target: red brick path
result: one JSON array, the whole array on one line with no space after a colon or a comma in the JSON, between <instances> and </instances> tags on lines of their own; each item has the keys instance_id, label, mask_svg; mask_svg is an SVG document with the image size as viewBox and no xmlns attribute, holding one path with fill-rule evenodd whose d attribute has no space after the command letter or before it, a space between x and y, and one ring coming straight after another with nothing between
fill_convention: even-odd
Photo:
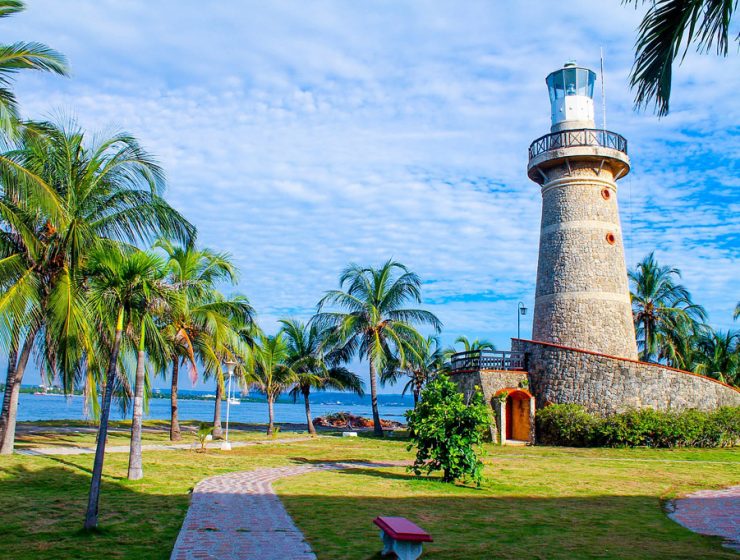
<instances>
[{"instance_id":1,"label":"red brick path","mask_svg":"<svg viewBox=\"0 0 740 560\"><path fill-rule=\"evenodd\" d=\"M364 467L383 467L396 466L407 463L322 463L283 467L258 469L253 471L231 473L208 478L197 484L193 491L189 509L171 555L171 560L239 559L280 560L315 560L316 556L274 492L271 482L280 478L324 470Z\"/></svg>"},{"instance_id":2,"label":"red brick path","mask_svg":"<svg viewBox=\"0 0 740 560\"><path fill-rule=\"evenodd\" d=\"M740 486L735 486L720 490L705 490L696 492L673 502L675 509L669 516L680 524L697 533L725 537L727 547L740 551Z\"/></svg>"}]
</instances>

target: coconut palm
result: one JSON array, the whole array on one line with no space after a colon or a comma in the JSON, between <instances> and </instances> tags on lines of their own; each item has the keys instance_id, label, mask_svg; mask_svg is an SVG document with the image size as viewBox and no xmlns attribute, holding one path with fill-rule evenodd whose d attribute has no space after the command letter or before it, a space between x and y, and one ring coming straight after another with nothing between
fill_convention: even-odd
<instances>
[{"instance_id":1,"label":"coconut palm","mask_svg":"<svg viewBox=\"0 0 740 560\"><path fill-rule=\"evenodd\" d=\"M706 311L700 306L693 303L690 294L686 288L677 282L680 277L680 270L673 268L660 266L652 253L640 262L635 270L629 272L631 287L631 300L640 356L645 361L664 361L675 367L684 367L690 358L686 353L690 346L686 341L697 334L706 318Z\"/></svg>"},{"instance_id":2,"label":"coconut palm","mask_svg":"<svg viewBox=\"0 0 740 560\"><path fill-rule=\"evenodd\" d=\"M486 350L496 350L495 345L487 340L481 340L477 338L471 341L466 336L462 335L456 339L454 343L455 345L459 344L463 344L463 351L466 352Z\"/></svg>"},{"instance_id":3,"label":"coconut palm","mask_svg":"<svg viewBox=\"0 0 740 560\"><path fill-rule=\"evenodd\" d=\"M82 269L90 252L99 249L114 249L121 243L148 242L161 235L172 236L187 242L194 234L194 228L162 198L164 177L161 169L132 136L121 133L91 141L74 123L65 124L45 123L23 129L19 145L3 156L14 165L2 168L2 192L0 196L0 285L5 290L0 299L0 320L13 328L9 336L11 350L18 347L17 361L11 365L5 391L2 417L5 428L0 453L12 453L19 388L29 358L34 349L42 359L43 371L49 378L59 374L66 391L86 376L86 387L96 387L95 375L105 371L105 363L98 362L92 340L94 335L85 316L85 289Z\"/></svg>"},{"instance_id":4,"label":"coconut palm","mask_svg":"<svg viewBox=\"0 0 740 560\"><path fill-rule=\"evenodd\" d=\"M18 110L16 97L9 87L12 82L12 76L20 70L37 70L51 72L62 75L68 75L68 66L65 57L41 43L35 42L17 42L10 45L0 45L0 131L7 132L12 131L18 119ZM25 9L24 1L16 0L0 0L0 18L4 18L19 12Z\"/></svg>"},{"instance_id":5,"label":"coconut palm","mask_svg":"<svg viewBox=\"0 0 740 560\"><path fill-rule=\"evenodd\" d=\"M371 396L375 434L382 436L377 397L377 376L394 360L405 363L405 345L420 336L413 324L430 324L438 333L442 326L437 317L429 311L401 307L408 301L421 303L421 279L399 262L389 260L377 269L352 264L340 275L340 289L327 292L318 305L318 312L314 319L320 329L330 328L341 343L338 353L345 360L356 354L369 362ZM329 311L333 306L337 310Z\"/></svg>"},{"instance_id":6,"label":"coconut palm","mask_svg":"<svg viewBox=\"0 0 740 560\"><path fill-rule=\"evenodd\" d=\"M740 332L734 331L711 331L706 333L698 339L695 357L697 363L694 372L713 377L727 384L740 385Z\"/></svg>"},{"instance_id":7,"label":"coconut palm","mask_svg":"<svg viewBox=\"0 0 740 560\"><path fill-rule=\"evenodd\" d=\"M252 320L253 310L246 301L227 302L216 291L215 286L222 282L236 283L237 271L226 254L216 253L208 249L197 248L194 244L178 245L164 239L155 244L167 255L169 281L173 288L182 293L182 297L166 316L161 318L164 334L170 345L171 383L171 409L170 440L176 441L181 439L178 412L178 395L179 369L184 360L189 362L191 379L194 383L197 378L196 352L200 358L210 360L211 365L219 353L209 342L208 337L218 329L224 329L230 313L249 315L247 322ZM220 407L220 391L223 381L219 376L216 408ZM220 365L211 368L220 376ZM218 316L218 311L224 311L226 315ZM168 364L160 364L161 372Z\"/></svg>"},{"instance_id":8,"label":"coconut palm","mask_svg":"<svg viewBox=\"0 0 740 560\"><path fill-rule=\"evenodd\" d=\"M418 404L421 392L426 383L439 374L446 371L445 363L447 359L447 352L441 348L439 339L435 336L429 336L425 338L420 337L407 345L405 354L406 360L403 365L396 362L391 363L381 375L381 384L394 384L402 377L408 378L402 391L403 395L410 391L414 399L414 408Z\"/></svg>"},{"instance_id":9,"label":"coconut palm","mask_svg":"<svg viewBox=\"0 0 740 560\"><path fill-rule=\"evenodd\" d=\"M249 371L252 384L265 394L268 405L268 415L269 421L266 435L272 435L274 431L274 403L280 394L290 389L297 382L297 375L287 362L290 354L288 345L283 333L279 332L274 336L260 335L251 355Z\"/></svg>"},{"instance_id":10,"label":"coconut palm","mask_svg":"<svg viewBox=\"0 0 740 560\"><path fill-rule=\"evenodd\" d=\"M630 84L636 90L635 105L642 108L653 101L657 113L662 116L669 113L673 62L680 56L682 61L693 42L698 52L706 52L715 49L718 55L726 56L729 48L732 17L738 0L652 0L639 28L639 33L636 43L636 56L630 77ZM646 0L622 0L626 3L643 4ZM740 42L740 33L734 39Z\"/></svg>"},{"instance_id":11,"label":"coconut palm","mask_svg":"<svg viewBox=\"0 0 740 560\"><path fill-rule=\"evenodd\" d=\"M285 337L288 349L287 364L296 374L296 384L290 392L295 402L300 394L303 398L306 412L307 428L310 434L315 435L316 431L312 420L310 404L310 394L312 389L319 390L332 389L342 391L352 391L360 396L364 395L363 384L359 377L354 373L345 368L338 365L331 355L332 341L328 340L327 333L320 332L315 322L307 325L299 321L291 319L283 319L281 331Z\"/></svg>"},{"instance_id":12,"label":"coconut palm","mask_svg":"<svg viewBox=\"0 0 740 560\"><path fill-rule=\"evenodd\" d=\"M96 250L90 255L87 270L87 281L89 288L89 301L90 311L98 318L101 326L100 333L106 333L105 326L114 325L112 340L104 340L102 345L109 353L94 462L87 510L85 519L84 528L89 530L97 526L98 507L110 408L114 387L117 380L117 370L122 339L124 328L140 310L146 308L151 300L161 295L165 290L161 272L162 264L158 257L141 251L135 251L128 255L110 248Z\"/></svg>"}]
</instances>

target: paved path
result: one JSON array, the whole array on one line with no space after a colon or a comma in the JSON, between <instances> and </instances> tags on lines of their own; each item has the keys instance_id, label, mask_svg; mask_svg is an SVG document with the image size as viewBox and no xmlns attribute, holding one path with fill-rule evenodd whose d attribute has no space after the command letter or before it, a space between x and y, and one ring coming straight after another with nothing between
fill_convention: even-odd
<instances>
[{"instance_id":1,"label":"paved path","mask_svg":"<svg viewBox=\"0 0 740 560\"><path fill-rule=\"evenodd\" d=\"M697 533L725 537L727 547L740 551L740 486L735 486L720 490L704 490L696 492L672 502L674 510L668 515L680 524Z\"/></svg>"},{"instance_id":2,"label":"paved path","mask_svg":"<svg viewBox=\"0 0 740 560\"><path fill-rule=\"evenodd\" d=\"M47 456L50 455L69 455L92 454L96 453L94 447L57 446L53 447L16 448L15 453L23 455ZM285 444L312 440L314 438L308 437L301 437L297 438L288 438L278 439L231 442L232 448L261 445ZM155 451L168 450L191 449L199 447L199 444L193 443L181 443L177 444L148 444L142 445L142 451ZM106 453L127 453L131 450L129 445L124 445L110 446L106 446ZM222 442L212 442L207 445L207 449L220 449Z\"/></svg>"},{"instance_id":3,"label":"paved path","mask_svg":"<svg viewBox=\"0 0 740 560\"><path fill-rule=\"evenodd\" d=\"M196 485L192 494L190 506L171 555L171 560L203 560L208 559L231 560L317 560L301 532L291 519L272 487L272 482L280 478L318 471L365 467L387 467L409 464L405 462L388 463L323 463L260 469L244 472L237 472L205 479Z\"/></svg>"}]
</instances>

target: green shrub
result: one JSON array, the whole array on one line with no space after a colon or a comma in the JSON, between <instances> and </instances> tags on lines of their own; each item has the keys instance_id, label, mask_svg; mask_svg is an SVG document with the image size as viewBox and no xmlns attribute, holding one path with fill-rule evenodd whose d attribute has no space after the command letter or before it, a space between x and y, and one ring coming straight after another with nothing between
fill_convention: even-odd
<instances>
[{"instance_id":1,"label":"green shrub","mask_svg":"<svg viewBox=\"0 0 740 560\"><path fill-rule=\"evenodd\" d=\"M543 444L568 446L653 447L724 447L736 445L740 442L740 407L724 407L711 412L692 410L681 412L663 412L650 409L632 410L606 417L601 417L588 413L583 406L569 404L548 406L537 413L538 440Z\"/></svg>"},{"instance_id":2,"label":"green shrub","mask_svg":"<svg viewBox=\"0 0 740 560\"><path fill-rule=\"evenodd\" d=\"M479 485L482 480L482 462L478 459L475 448L482 443L486 429L490 426L491 418L481 392L477 389L467 406L456 384L444 376L439 376L427 385L416 408L406 413L411 443L407 449L418 448L414 465L408 468L418 476L424 471L428 474L434 471L443 471L443 481L448 482L469 478Z\"/></svg>"},{"instance_id":3,"label":"green shrub","mask_svg":"<svg viewBox=\"0 0 740 560\"><path fill-rule=\"evenodd\" d=\"M536 418L538 434L537 438L540 443L547 445L556 445L576 447L583 447L592 445L595 432L595 426L598 422L597 418L587 412L583 406L574 404L558 404L545 407L537 412Z\"/></svg>"}]
</instances>

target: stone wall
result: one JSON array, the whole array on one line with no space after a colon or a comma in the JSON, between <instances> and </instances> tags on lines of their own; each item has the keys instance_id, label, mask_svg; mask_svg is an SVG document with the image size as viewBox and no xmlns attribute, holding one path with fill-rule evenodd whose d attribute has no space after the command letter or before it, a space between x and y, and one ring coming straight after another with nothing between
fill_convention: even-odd
<instances>
[{"instance_id":1,"label":"stone wall","mask_svg":"<svg viewBox=\"0 0 740 560\"><path fill-rule=\"evenodd\" d=\"M573 403L582 405L592 412L606 415L632 408L650 408L667 411L680 411L688 409L710 410L723 406L740 406L740 391L710 378L655 364L640 362L548 343L513 339L512 350L525 352L531 393L536 397L538 408L551 403Z\"/></svg>"}]
</instances>

